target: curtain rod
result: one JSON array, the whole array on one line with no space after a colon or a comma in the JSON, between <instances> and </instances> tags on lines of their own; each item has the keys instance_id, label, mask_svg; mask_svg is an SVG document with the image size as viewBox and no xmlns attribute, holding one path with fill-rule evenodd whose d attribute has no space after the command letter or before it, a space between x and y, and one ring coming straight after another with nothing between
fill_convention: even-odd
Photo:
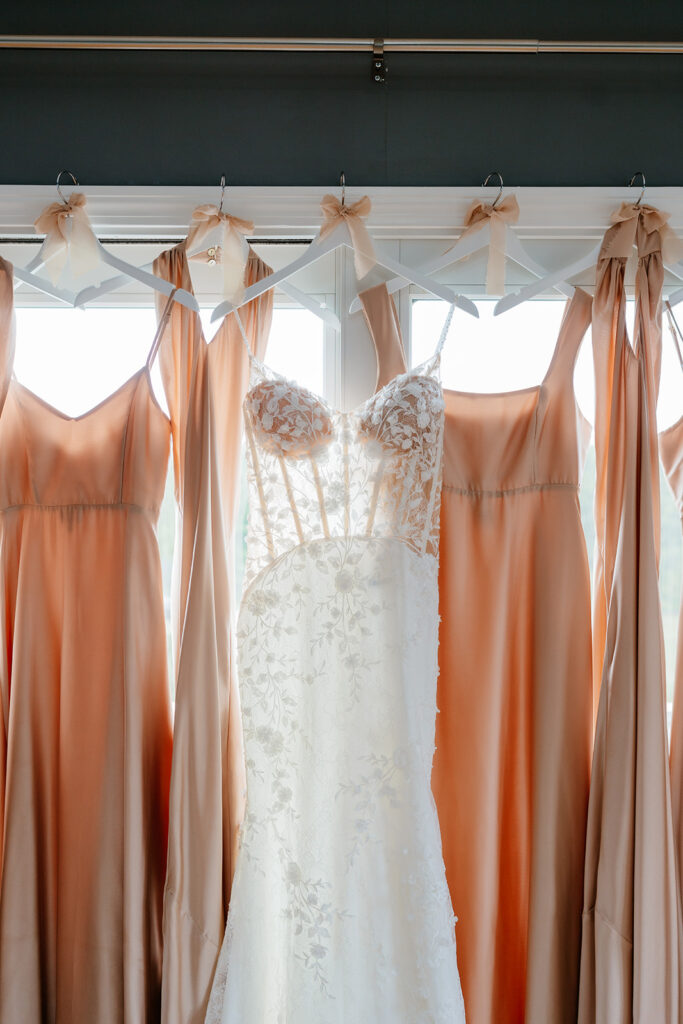
<instances>
[{"instance_id":1,"label":"curtain rod","mask_svg":"<svg viewBox=\"0 0 683 1024\"><path fill-rule=\"evenodd\" d=\"M499 39L396 39L341 38L203 37L123 36L3 35L0 39L0 49L193 51L332 52L362 52L373 54L379 44L385 54L390 52L415 53L586 53L605 54L609 53L654 54L683 53L683 42L611 41L555 41Z\"/></svg>"},{"instance_id":2,"label":"curtain rod","mask_svg":"<svg viewBox=\"0 0 683 1024\"><path fill-rule=\"evenodd\" d=\"M110 244L123 245L175 245L185 240L187 234L175 234L162 237L136 237L116 236L110 237L98 236L98 241L104 245ZM314 240L315 233L309 235L293 237L271 237L247 236L250 245L269 246L276 245L281 246L294 245L298 246L307 244ZM29 236L19 236L7 235L0 237L0 245L42 245L45 236L41 235Z\"/></svg>"}]
</instances>

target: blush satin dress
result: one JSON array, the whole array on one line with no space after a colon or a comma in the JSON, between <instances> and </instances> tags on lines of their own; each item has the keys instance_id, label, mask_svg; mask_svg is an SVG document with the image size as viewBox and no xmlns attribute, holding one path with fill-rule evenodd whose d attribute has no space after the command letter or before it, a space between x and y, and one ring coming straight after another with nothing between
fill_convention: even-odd
<instances>
[{"instance_id":1,"label":"blush satin dress","mask_svg":"<svg viewBox=\"0 0 683 1024\"><path fill-rule=\"evenodd\" d=\"M676 849L679 876L679 898L683 901L683 887L681 881L683 877L683 599L682 595L677 638L673 712L671 726L670 761L671 787ZM683 530L683 415L678 420L658 434L660 460L677 506ZM683 352L683 337L679 337L680 331L672 313L668 310L667 315L678 353ZM681 378L681 391L683 394L683 372Z\"/></svg>"},{"instance_id":2,"label":"blush satin dress","mask_svg":"<svg viewBox=\"0 0 683 1024\"><path fill-rule=\"evenodd\" d=\"M0 663L0 1021L23 1024L187 1024L202 1020L223 934L244 785L238 710L231 699L229 537L241 430L240 399L246 384L248 362L239 333L229 317L207 345L198 314L160 299L158 331L146 365L94 409L78 417L67 417L11 378L14 344L11 266L0 259L0 563L3 630ZM176 581L176 699L173 752L161 570L155 529L166 480L171 444L180 524ZM192 287L184 248L180 245L157 259L154 270L177 287ZM272 299L269 295L245 310L246 331L258 353L269 328ZM158 406L150 384L150 366L157 356L170 417ZM246 267L245 284L269 271L254 253Z\"/></svg>"},{"instance_id":3,"label":"blush satin dress","mask_svg":"<svg viewBox=\"0 0 683 1024\"><path fill-rule=\"evenodd\" d=\"M100 404L77 418L65 415L12 378L14 339L11 266L0 258L0 367L2 375L0 426L0 612L3 628L0 650L0 1021L15 1024L149 1024L159 1020L162 947L162 896L165 876L172 738L161 568L155 529L167 473L171 427L153 395L149 371L160 330L146 365Z\"/></svg>"},{"instance_id":4,"label":"blush satin dress","mask_svg":"<svg viewBox=\"0 0 683 1024\"><path fill-rule=\"evenodd\" d=\"M675 683L671 729L671 740L670 763L672 801L679 884L679 899L683 899L682 885L683 871L683 599L679 616L676 655ZM659 449L661 461L677 506L683 530L683 416L672 425L659 433Z\"/></svg>"},{"instance_id":5,"label":"blush satin dress","mask_svg":"<svg viewBox=\"0 0 683 1024\"><path fill-rule=\"evenodd\" d=\"M235 498L238 488L243 400L249 377L249 362L234 315L225 317L210 342L206 343L199 314L175 302L169 315L158 358L171 413L178 522L176 587L173 614L177 658L173 758L170 790L168 860L164 898L161 1024L202 1024L222 939L231 890L238 831L243 815L245 779L241 726L231 646L232 539ZM272 292L268 292L239 310L250 346L257 356L263 356L272 318ZM154 265L155 273L179 288L193 291L186 244L182 242L159 256ZM244 278L246 288L272 271L252 250L247 261ZM158 316L163 317L163 299L158 300Z\"/></svg>"},{"instance_id":6,"label":"blush satin dress","mask_svg":"<svg viewBox=\"0 0 683 1024\"><path fill-rule=\"evenodd\" d=\"M613 214L598 259L592 319L592 342L596 384L596 563L593 609L594 681L599 692L587 824L578 1024L644 1024L681 1021L682 1006L680 984L682 926L676 862L675 823L669 772L664 652L658 572L660 520L660 463L656 415L662 351L662 292L669 240L668 215L645 204L625 203ZM626 324L626 266L636 248L634 332L630 339Z\"/></svg>"},{"instance_id":7,"label":"blush satin dress","mask_svg":"<svg viewBox=\"0 0 683 1024\"><path fill-rule=\"evenodd\" d=\"M574 399L573 372L577 353L591 318L591 297L579 289L566 307L551 363L541 385L497 395L444 390L445 406L443 482L440 525L438 715L432 785L439 815L448 882L458 918L458 959L468 1024L576 1024L585 838L592 734L590 574L577 493L590 430ZM394 373L406 364L394 305L383 285L365 293L370 322L384 340L383 357Z\"/></svg>"}]
</instances>

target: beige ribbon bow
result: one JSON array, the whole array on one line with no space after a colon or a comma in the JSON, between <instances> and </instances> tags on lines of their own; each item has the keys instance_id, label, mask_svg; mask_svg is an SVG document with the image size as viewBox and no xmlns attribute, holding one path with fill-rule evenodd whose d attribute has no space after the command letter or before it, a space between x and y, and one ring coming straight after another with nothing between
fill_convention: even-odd
<instances>
[{"instance_id":1,"label":"beige ribbon bow","mask_svg":"<svg viewBox=\"0 0 683 1024\"><path fill-rule=\"evenodd\" d=\"M486 293L490 295L503 295L505 288L505 259L506 225L516 223L519 218L519 206L515 196L509 196L495 205L479 200L473 201L465 217L465 229L460 238L480 230L488 223L490 224L490 235L486 282Z\"/></svg>"},{"instance_id":2,"label":"beige ribbon bow","mask_svg":"<svg viewBox=\"0 0 683 1024\"><path fill-rule=\"evenodd\" d=\"M607 231L600 255L600 259L611 258L628 258L632 254L634 245L638 245L638 251L641 256L660 249L664 263L674 264L683 258L683 244L667 223L670 215L649 205L624 202L611 216L611 221L614 226ZM656 237L657 232L659 236L659 243Z\"/></svg>"},{"instance_id":3,"label":"beige ribbon bow","mask_svg":"<svg viewBox=\"0 0 683 1024\"><path fill-rule=\"evenodd\" d=\"M46 272L53 284L57 284L68 262L74 277L81 277L100 263L98 242L93 232L86 210L86 196L79 193L73 193L67 202L56 202L46 207L35 221L34 226L37 232L46 235L40 251L40 257L44 264Z\"/></svg>"},{"instance_id":4,"label":"beige ribbon bow","mask_svg":"<svg viewBox=\"0 0 683 1024\"><path fill-rule=\"evenodd\" d=\"M188 252L198 245L213 230L220 227L222 232L222 240L223 296L235 306L242 300L245 289L245 270L248 257L248 247L244 245L244 239L255 230L253 222L225 213L213 204L205 204L197 207L193 212L186 243Z\"/></svg>"},{"instance_id":5,"label":"beige ribbon bow","mask_svg":"<svg viewBox=\"0 0 683 1024\"><path fill-rule=\"evenodd\" d=\"M363 197L355 203L348 205L342 202L333 195L327 194L322 198L321 207L324 219L319 235L321 240L331 233L344 221L347 225L354 251L354 262L357 279L361 279L366 276L376 263L373 244L364 221L371 211L371 202L368 196Z\"/></svg>"}]
</instances>

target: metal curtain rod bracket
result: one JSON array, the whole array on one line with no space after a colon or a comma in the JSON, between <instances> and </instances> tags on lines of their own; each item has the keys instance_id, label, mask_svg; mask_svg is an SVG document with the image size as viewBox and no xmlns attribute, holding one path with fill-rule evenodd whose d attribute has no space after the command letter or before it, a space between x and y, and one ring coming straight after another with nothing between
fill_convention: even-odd
<instances>
[{"instance_id":1,"label":"metal curtain rod bracket","mask_svg":"<svg viewBox=\"0 0 683 1024\"><path fill-rule=\"evenodd\" d=\"M372 77L374 82L378 84L382 84L386 82L387 68L384 57L384 39L376 39L373 44Z\"/></svg>"},{"instance_id":2,"label":"metal curtain rod bracket","mask_svg":"<svg viewBox=\"0 0 683 1024\"><path fill-rule=\"evenodd\" d=\"M380 60L387 52L404 53L541 53L600 54L615 53L662 54L683 53L683 42L645 41L549 41L522 39L411 39L407 38L383 39L359 38L199 37L131 36L1 35L0 49L80 50L209 51L365 52L375 56L377 44L381 45Z\"/></svg>"}]
</instances>

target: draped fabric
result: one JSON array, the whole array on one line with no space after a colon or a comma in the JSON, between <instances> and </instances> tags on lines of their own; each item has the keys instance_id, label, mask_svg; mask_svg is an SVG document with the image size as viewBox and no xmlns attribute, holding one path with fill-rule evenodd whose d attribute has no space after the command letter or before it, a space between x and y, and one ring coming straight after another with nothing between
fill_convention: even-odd
<instances>
[{"instance_id":1,"label":"draped fabric","mask_svg":"<svg viewBox=\"0 0 683 1024\"><path fill-rule=\"evenodd\" d=\"M440 536L439 599L440 610L438 708L432 787L439 815L447 876L458 923L458 957L468 1024L576 1024L585 831L592 732L592 693L590 647L590 577L578 499L579 478L589 434L574 398L572 379L576 356L590 319L591 297L579 290L565 312L550 366L540 386L502 394L479 394L445 390L444 462ZM364 308L377 348L380 383L405 367L395 308L384 286L364 292Z\"/></svg>"},{"instance_id":2,"label":"draped fabric","mask_svg":"<svg viewBox=\"0 0 683 1024\"><path fill-rule=\"evenodd\" d=\"M655 210L624 206L606 235L599 261L593 309L593 345L596 380L596 567L594 591L594 683L599 689L586 848L578 1024L638 1024L678 1021L680 1010L678 966L680 935L673 823L668 769L663 647L658 586L659 488L656 411L661 355L662 229L667 219ZM625 324L625 266L635 240L638 253L634 339L630 345Z\"/></svg>"},{"instance_id":3,"label":"draped fabric","mask_svg":"<svg viewBox=\"0 0 683 1024\"><path fill-rule=\"evenodd\" d=\"M671 790L679 885L679 912L683 918L681 903L683 899L682 885L683 875L683 593L682 595L678 629L673 708L671 727L670 762ZM683 530L683 416L671 426L659 434L659 446L661 461L678 509ZM683 1016L683 945L681 941L679 948L679 1016Z\"/></svg>"},{"instance_id":4,"label":"draped fabric","mask_svg":"<svg viewBox=\"0 0 683 1024\"><path fill-rule=\"evenodd\" d=\"M12 377L12 268L0 258L0 357L3 401L0 418L0 780L0 1021L16 1024L159 1024L162 962L162 914L172 741L161 567L155 530L167 474L171 427L152 394L148 362L103 401L78 417L66 416Z\"/></svg>"},{"instance_id":5,"label":"draped fabric","mask_svg":"<svg viewBox=\"0 0 683 1024\"><path fill-rule=\"evenodd\" d=\"M10 383L11 369L13 365L15 346L15 317L13 303L13 278L11 273L3 271L0 275L0 382L0 410L4 406L7 390ZM6 813L5 808L5 785L7 766L8 709L3 700L0 718L0 879L2 872Z\"/></svg>"},{"instance_id":6,"label":"draped fabric","mask_svg":"<svg viewBox=\"0 0 683 1024\"><path fill-rule=\"evenodd\" d=\"M244 798L244 771L239 709L231 655L230 561L227 550L231 534L241 432L241 392L246 385L248 361L232 318L225 320L210 345L205 342L198 315L175 303L160 345L159 358L173 425L173 452L177 502L180 514L174 614L176 641L176 698L170 798L168 858L164 900L162 1010L162 1024L199 1024L203 1022L211 983L223 935L234 867L234 857ZM192 290L184 243L158 257L153 270L177 286ZM242 313L257 351L266 347L273 299L269 293ZM247 263L247 286L271 272L255 255Z\"/></svg>"},{"instance_id":7,"label":"draped fabric","mask_svg":"<svg viewBox=\"0 0 683 1024\"><path fill-rule=\"evenodd\" d=\"M441 532L439 685L436 748L432 784L440 818L449 885L459 921L459 959L468 1024L575 1024L576 1014L586 816L589 786L592 710L589 567L577 496L587 432L574 398L573 373L578 349L590 320L590 296L578 290L565 311L552 360L540 386L497 395L445 390L446 412Z\"/></svg>"}]
</instances>

